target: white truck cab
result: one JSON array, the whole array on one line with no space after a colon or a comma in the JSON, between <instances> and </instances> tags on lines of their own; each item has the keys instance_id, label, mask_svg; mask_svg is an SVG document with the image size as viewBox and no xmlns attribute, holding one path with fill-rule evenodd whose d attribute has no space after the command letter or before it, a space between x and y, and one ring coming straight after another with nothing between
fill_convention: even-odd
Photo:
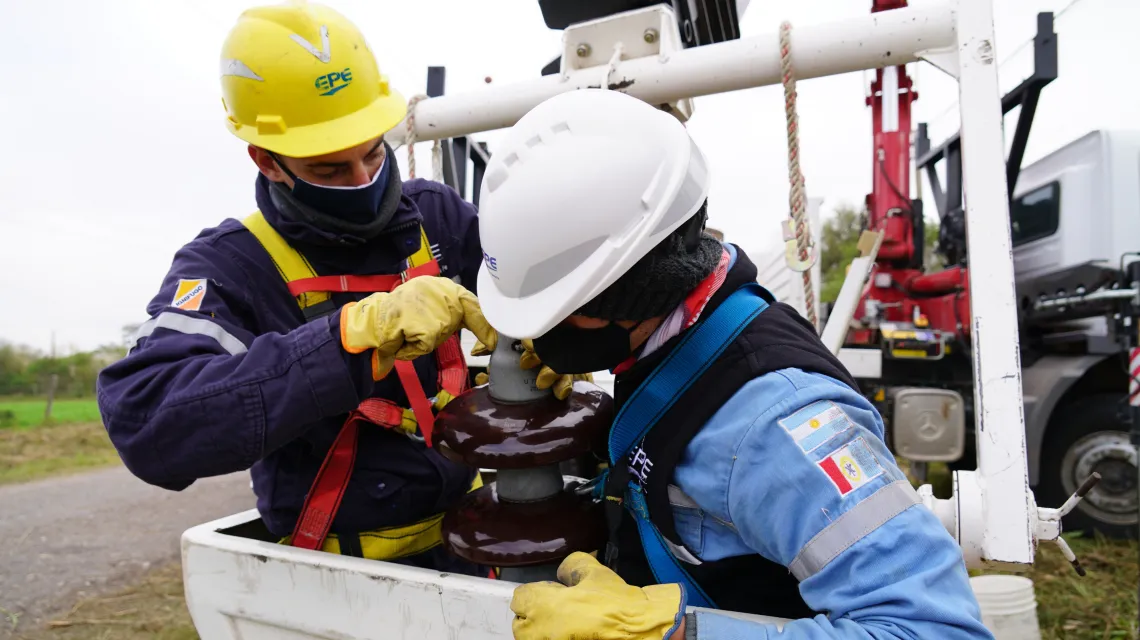
<instances>
[{"instance_id":1,"label":"white truck cab","mask_svg":"<svg viewBox=\"0 0 1140 640\"><path fill-rule=\"evenodd\" d=\"M1097 130L1080 137L1021 170L1010 212L1016 278L1020 281L1090 262L1118 263L1122 255L1140 248L1140 131L1120 130Z\"/></svg>"}]
</instances>

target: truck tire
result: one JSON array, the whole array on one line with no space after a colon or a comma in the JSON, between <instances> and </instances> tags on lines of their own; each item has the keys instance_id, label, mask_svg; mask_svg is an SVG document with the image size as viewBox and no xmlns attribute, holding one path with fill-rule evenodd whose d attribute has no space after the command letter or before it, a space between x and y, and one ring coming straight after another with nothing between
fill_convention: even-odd
<instances>
[{"instance_id":1,"label":"truck tire","mask_svg":"<svg viewBox=\"0 0 1140 640\"><path fill-rule=\"evenodd\" d=\"M1138 522L1138 477L1136 448L1129 441L1128 407L1119 394L1097 394L1077 399L1058 408L1051 418L1045 435L1040 480L1035 493L1039 507L1058 508L1092 472L1100 472L1101 481L1063 521L1063 531L1083 531L1087 536L1097 531L1109 538L1136 538Z\"/></svg>"}]
</instances>

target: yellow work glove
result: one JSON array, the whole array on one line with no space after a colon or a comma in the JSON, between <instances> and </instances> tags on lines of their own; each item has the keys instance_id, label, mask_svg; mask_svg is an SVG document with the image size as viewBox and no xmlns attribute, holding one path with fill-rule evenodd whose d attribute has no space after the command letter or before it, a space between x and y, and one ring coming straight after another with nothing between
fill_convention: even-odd
<instances>
[{"instance_id":1,"label":"yellow work glove","mask_svg":"<svg viewBox=\"0 0 1140 640\"><path fill-rule=\"evenodd\" d=\"M416 435L418 427L418 422L412 409L403 409L401 425L395 428L408 435ZM432 404L433 409L438 412L449 402L455 398L445 390L440 390L434 400Z\"/></svg>"},{"instance_id":2,"label":"yellow work glove","mask_svg":"<svg viewBox=\"0 0 1140 640\"><path fill-rule=\"evenodd\" d=\"M567 557L558 568L558 582L540 582L521 585L515 589L510 609L516 614L512 626L515 640L568 640L577 639L604 640L665 640L679 627L684 611L683 592L679 584L652 585L644 588L632 587L588 553L576 552Z\"/></svg>"},{"instance_id":3,"label":"yellow work glove","mask_svg":"<svg viewBox=\"0 0 1140 640\"><path fill-rule=\"evenodd\" d=\"M536 386L540 389L553 388L554 395L560 400L564 400L570 395L574 380L593 381L592 374L559 374L553 371L550 367L543 365L536 378ZM532 341L525 338L522 342L524 349L520 362L520 367L526 371L542 364L534 350ZM473 356L489 355L495 347L487 348L480 339L470 353ZM476 374L475 385L482 385L487 383L490 377L485 373Z\"/></svg>"},{"instance_id":4,"label":"yellow work glove","mask_svg":"<svg viewBox=\"0 0 1140 640\"><path fill-rule=\"evenodd\" d=\"M408 281L390 293L375 293L358 302L345 305L341 313L341 344L349 353L360 353L374 348L373 373L375 379L383 379L392 368L396 359L411 360L430 353L461 328L467 328L481 341L494 347L497 336L482 314L476 296L450 279L439 277L418 277Z\"/></svg>"}]
</instances>

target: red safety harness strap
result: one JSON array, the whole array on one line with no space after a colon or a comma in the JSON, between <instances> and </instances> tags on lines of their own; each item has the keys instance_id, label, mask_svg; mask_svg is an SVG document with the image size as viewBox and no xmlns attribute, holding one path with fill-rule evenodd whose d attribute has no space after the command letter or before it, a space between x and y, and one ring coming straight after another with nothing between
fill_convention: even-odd
<instances>
[{"instance_id":1,"label":"red safety harness strap","mask_svg":"<svg viewBox=\"0 0 1140 640\"><path fill-rule=\"evenodd\" d=\"M377 398L368 398L350 414L325 458L302 507L291 541L292 546L314 550L322 548L342 500L354 467L360 426L367 423L393 428L402 425L403 409L394 403ZM288 282L290 293L295 296L311 292L390 292L409 279L422 276L438 276L440 272L438 261L432 260L398 275L362 276L320 276ZM396 361L395 368L427 446L431 447L434 419L432 404L425 393L411 361ZM454 397L467 389L467 370L458 335L453 335L436 349L440 386Z\"/></svg>"},{"instance_id":2,"label":"red safety harness strap","mask_svg":"<svg viewBox=\"0 0 1140 640\"><path fill-rule=\"evenodd\" d=\"M431 447L434 424L434 416L431 403L424 391L412 362L396 360L395 369L398 375L427 447Z\"/></svg>"},{"instance_id":3,"label":"red safety harness strap","mask_svg":"<svg viewBox=\"0 0 1140 640\"><path fill-rule=\"evenodd\" d=\"M408 279L421 276L436 276L440 274L438 262L434 260L422 265L411 268L398 275L359 275L319 276L295 280L287 283L290 293L295 296L312 292L354 292L361 293L390 292Z\"/></svg>"},{"instance_id":4,"label":"red safety harness strap","mask_svg":"<svg viewBox=\"0 0 1140 640\"><path fill-rule=\"evenodd\" d=\"M288 283L288 288L291 294L295 296L312 292L353 292L370 293L380 291L389 291L403 281L399 275L382 275L362 276L344 275L342 276L321 276L295 280Z\"/></svg>"},{"instance_id":5,"label":"red safety harness strap","mask_svg":"<svg viewBox=\"0 0 1140 640\"><path fill-rule=\"evenodd\" d=\"M402 423L403 411L397 404L381 399L369 398L350 414L325 458L302 507L291 541L292 546L313 550L321 549L340 505L354 466L357 449L358 434L361 423L371 423L390 428L397 427Z\"/></svg>"}]
</instances>

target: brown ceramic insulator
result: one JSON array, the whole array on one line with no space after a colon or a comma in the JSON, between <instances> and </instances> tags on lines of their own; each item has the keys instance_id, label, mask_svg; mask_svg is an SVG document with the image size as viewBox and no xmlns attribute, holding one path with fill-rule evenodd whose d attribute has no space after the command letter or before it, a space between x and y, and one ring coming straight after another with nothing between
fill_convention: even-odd
<instances>
[{"instance_id":1,"label":"brown ceramic insulator","mask_svg":"<svg viewBox=\"0 0 1140 640\"><path fill-rule=\"evenodd\" d=\"M442 534L445 545L456 555L471 562L498 567L523 566L560 562L571 553L577 551L591 552L603 547L606 540L605 520L601 505L593 501L590 496L578 496L568 488L553 498L534 502L518 503L499 501L492 485L468 494L456 508L446 513L442 523Z\"/></svg>"},{"instance_id":2,"label":"brown ceramic insulator","mask_svg":"<svg viewBox=\"0 0 1140 640\"><path fill-rule=\"evenodd\" d=\"M433 436L433 446L446 457L471 466L496 469L516 469L555 464L587 453L605 451L605 440L614 415L613 400L603 389L589 382L579 381L574 383L572 394L565 400L559 400L552 395L537 401L513 404L501 403L491 398L487 386L478 387L450 401L436 418Z\"/></svg>"}]
</instances>

